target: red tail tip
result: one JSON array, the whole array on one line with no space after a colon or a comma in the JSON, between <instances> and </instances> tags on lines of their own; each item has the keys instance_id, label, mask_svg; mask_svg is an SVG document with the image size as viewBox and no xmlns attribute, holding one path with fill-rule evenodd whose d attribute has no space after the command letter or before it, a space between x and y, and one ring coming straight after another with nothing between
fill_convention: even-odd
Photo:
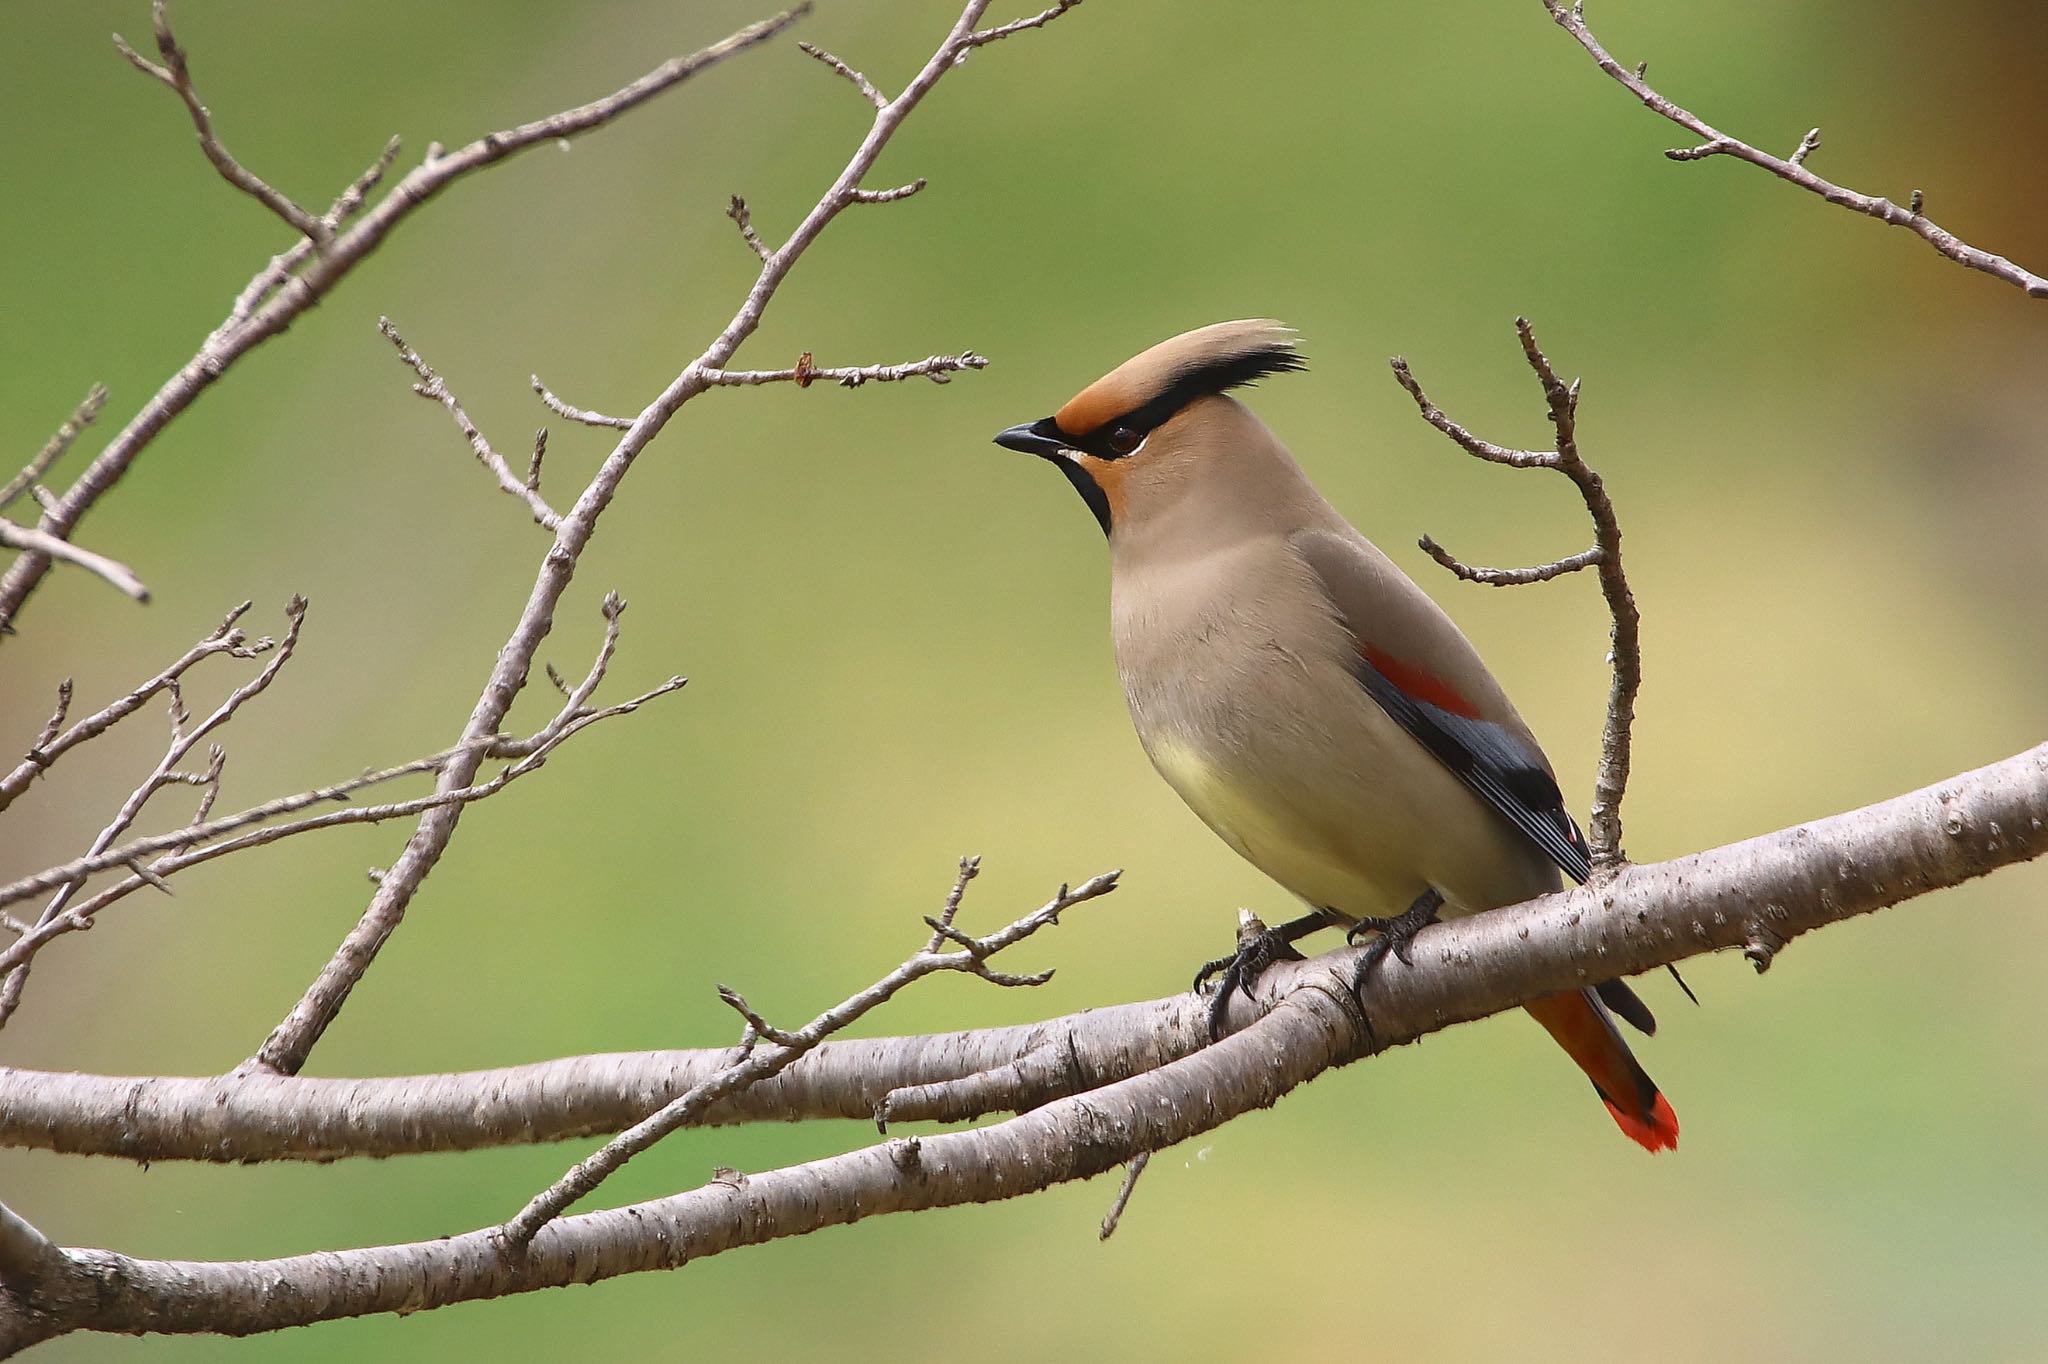
<instances>
[{"instance_id":1,"label":"red tail tip","mask_svg":"<svg viewBox=\"0 0 2048 1364\"><path fill-rule=\"evenodd\" d=\"M1655 1098L1648 1120L1626 1114L1611 1102L1606 1103L1608 1110L1624 1134L1651 1152L1669 1149L1675 1150L1678 1144L1679 1126L1673 1108L1660 1092Z\"/></svg>"}]
</instances>

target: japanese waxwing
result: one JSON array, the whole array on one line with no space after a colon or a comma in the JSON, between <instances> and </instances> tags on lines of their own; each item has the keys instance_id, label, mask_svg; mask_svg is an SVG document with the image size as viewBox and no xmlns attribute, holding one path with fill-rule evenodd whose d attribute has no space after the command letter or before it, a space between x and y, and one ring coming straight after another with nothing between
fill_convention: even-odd
<instances>
[{"instance_id":1,"label":"japanese waxwing","mask_svg":"<svg viewBox=\"0 0 2048 1364\"><path fill-rule=\"evenodd\" d=\"M1228 391L1270 375L1306 368L1291 331L1268 319L1218 323L1163 341L1093 382L1051 416L1000 432L997 444L1048 459L1080 494L1108 537L1114 649L1130 713L1146 753L1170 786L1225 843L1304 902L1313 912L1275 932L1290 939L1326 925L1378 931L1395 948L1431 918L1497 908L1560 888L1560 872L1585 880L1588 850L1536 739L1460 630L1431 599L1321 497L1278 438ZM1622 1131L1649 1150L1675 1148L1679 1129L1671 1107L1622 1041L1613 1014L1650 1033L1654 1018L1624 982L1544 997L1526 1006L1587 1075Z\"/></svg>"}]
</instances>

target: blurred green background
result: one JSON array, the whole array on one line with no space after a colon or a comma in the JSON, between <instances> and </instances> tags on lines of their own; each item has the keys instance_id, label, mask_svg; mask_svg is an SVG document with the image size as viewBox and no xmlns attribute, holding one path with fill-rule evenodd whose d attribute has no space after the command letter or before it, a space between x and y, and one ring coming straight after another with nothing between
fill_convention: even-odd
<instances>
[{"instance_id":1,"label":"blurred green background","mask_svg":"<svg viewBox=\"0 0 2048 1364\"><path fill-rule=\"evenodd\" d=\"M914 947L962 852L986 855L967 920L1003 923L1066 881L1122 865L1126 887L1018 954L1061 973L1036 995L936 980L871 1021L876 1032L994 1024L1173 991L1230 936L1237 906L1288 906L1179 806L1131 739L1109 656L1100 535L1061 478L987 442L1155 339L1218 318L1273 314L1301 328L1315 369L1252 396L1334 501L1453 610L1517 696L1582 809L1604 700L1604 616L1590 581L1505 593L1455 585L1411 547L1425 529L1472 561L1518 564L1578 548L1587 534L1565 483L1475 465L1423 426L1383 363L1399 351L1446 408L1495 440L1541 444L1548 431L1508 323L1525 311L1561 368L1585 376L1582 440L1622 506L1648 656L1627 845L1639 859L1676 855L1896 794L2043 738L2048 306L1734 162L1667 163L1676 135L1599 74L1533 1L1295 6L1098 4L974 57L909 122L870 183L932 179L912 203L849 212L799 265L740 364L867 363L971 346L995 364L948 386L713 392L667 429L606 518L543 656L580 675L610 588L632 602L609 696L688 672L686 693L577 739L535 777L471 812L412 915L312 1060L321 1075L449 1070L593 1050L719 1044L734 1036L717 980L786 1022L839 998ZM1620 1138L1564 1058L1519 1019L1460 1029L1343 1073L1155 1162L1115 1240L1094 1241L1113 1179L1005 1205L878 1221L597 1287L231 1342L71 1338L38 1358L291 1360L699 1352L747 1358L1321 1357L2030 1359L2048 1355L2048 1060L2037 1007L2048 869L2029 866L1801 941L1762 982L1732 957L1693 964L1700 1011L1651 980L1664 1033L1640 1050L1685 1121L1683 1151L1651 1161ZM27 743L64 675L96 706L156 669L247 596L265 630L293 591L313 600L299 659L229 730L228 808L440 747L456 735L544 547L373 331L389 313L506 450L552 421L551 488L565 501L607 443L542 413L526 375L589 407L635 411L724 324L754 272L721 209L739 191L771 238L797 221L867 128L866 108L789 39L729 63L608 130L464 181L169 429L79 536L135 565L158 595L141 609L75 571L49 579L0 653L4 745ZM176 100L114 57L106 32L147 40L145 3L16 3L0 8L6 211L0 215L0 448L25 459L95 379L114 394L73 471L192 351L283 231L204 165ZM2048 260L2048 11L2029 3L1607 4L1591 14L1606 44L1711 121L1783 153L1819 122L1821 173L1899 198L1918 185L1938 222L2040 270ZM303 202L321 206L398 130L405 157L584 100L765 12L753 4L185 4L174 15L228 146ZM308 838L197 871L44 955L0 1061L117 1072L219 1072L250 1052L330 952L406 834L393 826ZM0 1155L6 1199L61 1240L151 1256L230 1259L452 1234L504 1217L582 1151L569 1146L376 1163L212 1169ZM68 762L9 814L0 873L19 874L80 850L161 748L160 709ZM636 1163L601 1195L617 1204L870 1141L850 1124L684 1134ZM895 89L955 15L947 0L876 7L826 0L799 30ZM195 705L244 674L202 669Z\"/></svg>"}]
</instances>

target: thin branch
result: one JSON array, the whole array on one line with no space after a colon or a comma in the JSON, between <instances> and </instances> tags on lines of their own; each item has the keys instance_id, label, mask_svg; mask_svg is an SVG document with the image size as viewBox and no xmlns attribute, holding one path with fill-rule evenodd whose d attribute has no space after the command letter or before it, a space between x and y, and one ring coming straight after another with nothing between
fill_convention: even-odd
<instances>
[{"instance_id":1,"label":"thin branch","mask_svg":"<svg viewBox=\"0 0 2048 1364\"><path fill-rule=\"evenodd\" d=\"M745 243L758 259L764 262L770 261L774 253L758 235L752 225L750 211L744 199L737 194L730 196L726 214L733 220Z\"/></svg>"},{"instance_id":2,"label":"thin branch","mask_svg":"<svg viewBox=\"0 0 2048 1364\"><path fill-rule=\"evenodd\" d=\"M200 740L230 721L241 706L265 691L294 654L307 609L306 598L294 596L285 608L288 629L256 676L237 687L195 727L190 727L176 676L163 682L170 699L172 739L155 768L132 792L89 847L87 858L99 856L136 820L149 800L166 786L183 781L179 766ZM52 927L60 922L79 927L90 921L66 913L68 903L85 882L83 875L42 883L38 889L56 889L36 920L37 931L23 937L6 951L0 970L0 1026L4 1026L18 1008L29 970L29 957L48 937L64 930ZM270 650L267 638L249 649L252 655Z\"/></svg>"},{"instance_id":3,"label":"thin branch","mask_svg":"<svg viewBox=\"0 0 2048 1364\"><path fill-rule=\"evenodd\" d=\"M1111 1206L1102 1220L1098 1232L1098 1240L1107 1241L1117 1229L1138 1181L1149 1163L1152 1153L1148 1151L1140 1151L1127 1163L1125 1176Z\"/></svg>"},{"instance_id":4,"label":"thin branch","mask_svg":"<svg viewBox=\"0 0 2048 1364\"><path fill-rule=\"evenodd\" d=\"M1578 4L1567 5L1563 0L1542 0L1552 19L1591 55L1600 69L1632 93L1647 108L1701 138L1700 145L1666 151L1668 158L1688 162L1722 154L1743 160L1833 203L1917 234L1945 257L2019 287L2031 297L2048 299L2048 281L2007 259L1968 244L1922 215L1920 191L1915 190L1910 208L1901 208L1890 200L1849 190L1808 171L1803 163L1819 142L1819 129L1812 130L1789 159L1781 159L1722 132L1654 90L1643 79L1646 64L1631 70L1623 67L1590 33Z\"/></svg>"},{"instance_id":5,"label":"thin branch","mask_svg":"<svg viewBox=\"0 0 2048 1364\"><path fill-rule=\"evenodd\" d=\"M472 745L494 732L533 670L535 653L551 629L556 605L574 577L580 555L631 466L685 403L712 387L708 374L721 370L760 324L770 302L793 267L834 218L854 203L856 191L900 126L935 85L978 44L975 27L989 0L970 0L946 38L899 95L878 112L869 131L838 176L782 244L767 255L745 300L716 338L633 421L556 528L554 542L543 557L524 611L495 659L458 745L459 755L438 775L439 788L450 791L471 783L479 760ZM400 921L419 886L446 849L464 807L455 802L427 811L354 927L298 1001L243 1068L295 1074Z\"/></svg>"},{"instance_id":6,"label":"thin branch","mask_svg":"<svg viewBox=\"0 0 2048 1364\"><path fill-rule=\"evenodd\" d=\"M248 601L231 610L216 629L168 666L108 706L59 733L71 698L71 683L67 680L60 689L60 703L49 724L19 766L0 779L0 812L4 810L66 751L99 735L135 711L205 657L224 652L239 657L251 657L256 651L235 624L252 606Z\"/></svg>"},{"instance_id":7,"label":"thin branch","mask_svg":"<svg viewBox=\"0 0 2048 1364\"><path fill-rule=\"evenodd\" d=\"M499 739L487 746L486 757L518 759L489 780L404 801L368 806L355 805L285 824L263 825L264 821L317 804L347 799L352 792L407 776L440 771L459 755L449 750L319 788L274 799L217 820L203 820L167 833L148 836L24 877L0 889L0 905L14 903L110 869L129 867L131 875L62 913L42 919L33 931L0 953L0 973L23 964L54 937L86 928L100 910L147 884L152 886L191 866L321 829L412 817L440 807L485 799L538 767L549 753L588 726L628 713L687 684L679 676L626 701L595 710L576 709L568 720L554 722L526 740ZM220 842L209 841L243 828L251 831ZM173 850L145 867L139 859Z\"/></svg>"},{"instance_id":8,"label":"thin branch","mask_svg":"<svg viewBox=\"0 0 2048 1364\"><path fill-rule=\"evenodd\" d=\"M681 1127L700 1122L706 1109L783 1071L836 1032L840 1032L917 980L941 972L964 972L990 978L985 959L1057 922L1060 912L1115 890L1116 873L1109 873L1072 890L1063 885L1053 900L1005 928L955 953L926 947L872 984L821 1013L795 1033L782 1033L758 1018L738 995L720 986L720 991L773 1046L754 1048L624 1132L572 1168L499 1229L507 1249L523 1253L537 1232L638 1154ZM948 902L949 919L971 874L967 869L979 859L963 859L961 875Z\"/></svg>"},{"instance_id":9,"label":"thin branch","mask_svg":"<svg viewBox=\"0 0 2048 1364\"><path fill-rule=\"evenodd\" d=\"M1597 564L1600 560L1600 551L1597 546L1546 564L1523 568L1506 569L1469 565L1453 556L1426 533L1418 539L1418 546L1436 562L1462 580L1488 586L1519 586L1548 581Z\"/></svg>"},{"instance_id":10,"label":"thin branch","mask_svg":"<svg viewBox=\"0 0 2048 1364\"><path fill-rule=\"evenodd\" d=\"M949 382L952 373L984 369L989 361L971 350L955 355L934 355L923 360L894 365L823 367L802 364L788 369L763 371L706 370L703 377L707 384L719 386L747 386L781 382L795 382L802 388L821 380L833 382L843 387L856 388L870 382L895 382L922 376L940 384Z\"/></svg>"},{"instance_id":11,"label":"thin branch","mask_svg":"<svg viewBox=\"0 0 2048 1364\"><path fill-rule=\"evenodd\" d=\"M538 376L534 374L530 379L533 390L548 408L567 419L581 424L625 430L631 428L635 419L611 416L574 407L562 400L545 386Z\"/></svg>"},{"instance_id":12,"label":"thin branch","mask_svg":"<svg viewBox=\"0 0 2048 1364\"><path fill-rule=\"evenodd\" d=\"M138 602L147 602L150 596L149 590L131 569L115 560L85 549L38 528L24 526L0 516L0 546L39 553L50 559L71 563L99 577Z\"/></svg>"},{"instance_id":13,"label":"thin branch","mask_svg":"<svg viewBox=\"0 0 2048 1364\"><path fill-rule=\"evenodd\" d=\"M200 99L190 77L187 55L176 41L169 26L166 0L154 0L153 9L156 44L165 64L160 66L143 57L116 33L112 39L119 53L139 70L170 87L183 101L194 124L202 152L225 180L257 200L299 234L318 243L331 237L331 227L236 161L215 133L209 112Z\"/></svg>"},{"instance_id":14,"label":"thin branch","mask_svg":"<svg viewBox=\"0 0 2048 1364\"><path fill-rule=\"evenodd\" d=\"M852 201L863 204L887 204L909 198L926 188L928 181L923 177L919 177L913 181L894 188L883 190L855 189Z\"/></svg>"},{"instance_id":15,"label":"thin branch","mask_svg":"<svg viewBox=\"0 0 2048 1364\"><path fill-rule=\"evenodd\" d=\"M527 482L522 480L493 448L440 375L415 351L409 346L388 317L379 317L378 329L396 348L402 361L415 372L420 381L412 387L415 393L444 407L465 437L477 460L496 478L501 490L525 503L535 522L543 528L552 531L560 525L561 517ZM530 468L538 465L538 453Z\"/></svg>"},{"instance_id":16,"label":"thin branch","mask_svg":"<svg viewBox=\"0 0 2048 1364\"><path fill-rule=\"evenodd\" d=\"M52 465L66 452L84 428L97 417L108 395L106 387L96 383L73 412L22 470L4 486L0 486L0 508L4 508L41 479Z\"/></svg>"},{"instance_id":17,"label":"thin branch","mask_svg":"<svg viewBox=\"0 0 2048 1364\"><path fill-rule=\"evenodd\" d=\"M1606 880L1624 863L1620 809L1628 780L1635 702L1641 685L1640 616L1623 570L1619 521L1600 475L1582 460L1576 446L1577 383L1562 382L1538 346L1528 320L1517 317L1515 325L1525 358L1542 387L1557 443L1554 451L1516 450L1485 442L1452 420L1426 396L1404 360L1396 356L1390 363L1398 383L1410 394L1429 423L1475 457L1508 467L1553 469L1570 478L1579 491L1596 530L1593 547L1546 564L1520 569L1475 568L1457 559L1426 535L1418 543L1432 558L1464 580L1497 586L1542 582L1588 567L1596 567L1611 619L1611 682L1593 804L1589 813L1589 850L1595 883Z\"/></svg>"},{"instance_id":18,"label":"thin branch","mask_svg":"<svg viewBox=\"0 0 2048 1364\"><path fill-rule=\"evenodd\" d=\"M804 52L832 69L854 85L866 100L878 111L887 107L888 99L865 76L834 55L806 41L800 41L797 46Z\"/></svg>"},{"instance_id":19,"label":"thin branch","mask_svg":"<svg viewBox=\"0 0 2048 1364\"><path fill-rule=\"evenodd\" d=\"M526 150L591 131L732 56L768 41L809 11L807 2L747 27L695 54L673 58L605 98L479 138L449 153L440 149L386 190L378 202L316 252L290 255L289 278L272 278L273 263L258 272L254 295L246 288L235 304L274 289L272 296L237 321L234 316L207 336L199 349L106 446L59 500L48 506L38 529L66 539L89 509L117 484L132 463L169 423L252 349L281 332L328 294L404 220L453 182ZM24 553L0 575L0 636L11 629L25 602L50 568L47 555ZM346 213L347 191L332 211L338 222Z\"/></svg>"},{"instance_id":20,"label":"thin branch","mask_svg":"<svg viewBox=\"0 0 2048 1364\"><path fill-rule=\"evenodd\" d=\"M962 45L965 50L988 44L1020 32L1041 27L1080 4L1082 0L1059 0L1054 5L1037 14L989 29L969 34Z\"/></svg>"}]
</instances>

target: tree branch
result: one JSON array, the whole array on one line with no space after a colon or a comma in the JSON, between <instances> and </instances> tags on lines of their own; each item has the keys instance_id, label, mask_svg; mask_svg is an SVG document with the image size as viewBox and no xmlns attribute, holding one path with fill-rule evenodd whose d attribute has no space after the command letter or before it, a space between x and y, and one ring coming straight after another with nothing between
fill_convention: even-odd
<instances>
[{"instance_id":1,"label":"tree branch","mask_svg":"<svg viewBox=\"0 0 2048 1364\"><path fill-rule=\"evenodd\" d=\"M923 360L894 365L822 367L802 362L790 369L763 371L710 370L705 373L706 382L720 386L748 386L779 382L794 382L801 388L822 380L855 389L869 382L894 382L916 377L925 377L942 384L948 382L952 373L986 368L989 360L971 351L955 355L934 355ZM810 359L807 352L802 361Z\"/></svg>"},{"instance_id":2,"label":"tree branch","mask_svg":"<svg viewBox=\"0 0 2048 1364\"><path fill-rule=\"evenodd\" d=\"M4 810L67 751L98 736L135 711L205 657L224 652L240 657L250 657L256 652L235 622L250 609L251 602L244 602L227 614L220 626L168 666L108 706L67 729L61 729L71 700L71 682L67 679L59 688L59 704L48 725L19 765L0 780L0 812Z\"/></svg>"},{"instance_id":3,"label":"tree branch","mask_svg":"<svg viewBox=\"0 0 2048 1364\"><path fill-rule=\"evenodd\" d=\"M150 592L132 570L120 562L73 544L41 529L24 526L0 516L0 546L36 553L48 559L68 562L97 576L139 602L148 602Z\"/></svg>"},{"instance_id":4,"label":"tree branch","mask_svg":"<svg viewBox=\"0 0 2048 1364\"><path fill-rule=\"evenodd\" d=\"M104 385L94 384L79 405L22 470L0 489L0 508L4 508L36 483L68 449L85 427L95 420L108 395Z\"/></svg>"},{"instance_id":5,"label":"tree branch","mask_svg":"<svg viewBox=\"0 0 2048 1364\"><path fill-rule=\"evenodd\" d=\"M746 1176L729 1172L694 1191L614 1210L564 1217L542 1228L522 1257L501 1255L494 1228L426 1242L235 1263L149 1262L98 1250L67 1251L76 1280L32 1297L12 1287L0 1292L0 1351L75 1329L246 1333L365 1313L405 1311L684 1264L732 1249L885 1213L1007 1198L1095 1175L1269 1105L1323 1070L1435 1031L1597 979L1633 974L1714 949L1780 946L1797 935L2048 851L2048 743L2014 757L1880 804L1665 864L1626 867L1603 888L1583 887L1423 929L1410 967L1387 961L1371 992L1369 1025L1348 985L1362 947L1275 966L1231 1013L1240 1031L1202 1048L1206 1003L1188 995L1105 1013L1123 1028L1124 1055L1150 1053L1152 1039L1129 1028L1149 1016L1152 1031L1185 1039L1190 1049L1161 1064L1046 1102L1006 1121L965 1131L900 1139L794 1167ZM239 1081L94 1083L113 1104L95 1128L72 1117L65 1129L104 1146L121 1125L161 1118L136 1085L225 1085L217 1093L317 1093L322 1081L263 1078ZM28 1111L48 1114L57 1082L22 1085L22 1072L0 1072L0 1120L17 1141ZM922 1038L829 1044L739 1097L752 1103L841 1051L913 1054ZM1012 1042L1065 1027L1075 1044L1099 1026L1093 1013L1001 1034ZM219 1125L219 1113L193 1109L180 1127ZM256 1134L274 1142L292 1126L277 1123Z\"/></svg>"},{"instance_id":6,"label":"tree branch","mask_svg":"<svg viewBox=\"0 0 2048 1364\"><path fill-rule=\"evenodd\" d=\"M193 122L202 152L224 179L258 201L298 233L317 242L325 241L332 231L327 226L241 164L227 150L212 126L211 115L197 94L190 76L185 51L178 45L169 26L166 0L153 0L153 17L157 47L165 63L160 66L145 59L117 33L112 40L119 53L139 70L171 88L184 103Z\"/></svg>"},{"instance_id":7,"label":"tree branch","mask_svg":"<svg viewBox=\"0 0 2048 1364\"><path fill-rule=\"evenodd\" d=\"M1600 475L1583 461L1576 447L1576 418L1579 383L1562 381L1538 346L1527 318L1517 318L1515 324L1524 356L1543 391L1557 443L1554 451L1514 450L1483 441L1452 420L1427 398L1403 358L1390 361L1397 381L1414 398L1427 421L1476 458L1510 467L1552 469L1570 478L1579 491L1596 532L1593 547L1546 564L1520 569L1474 568L1457 559L1426 534L1417 542L1430 556L1463 580L1495 586L1522 585L1550 580L1589 566L1596 567L1611 620L1610 647L1611 682L1594 797L1589 820L1590 863L1597 884L1625 863L1620 809L1628 781L1635 704L1641 683L1640 616L1622 564L1620 522Z\"/></svg>"},{"instance_id":8,"label":"tree branch","mask_svg":"<svg viewBox=\"0 0 2048 1364\"><path fill-rule=\"evenodd\" d=\"M388 317L379 317L378 330L396 347L401 359L420 379L412 388L420 396L443 406L465 437L479 463L494 475L502 491L525 502L536 524L553 531L560 525L560 515L537 493L537 470L544 451L545 430L538 436L526 481L515 475L464 410L459 400L438 373L407 343Z\"/></svg>"},{"instance_id":9,"label":"tree branch","mask_svg":"<svg viewBox=\"0 0 2048 1364\"><path fill-rule=\"evenodd\" d=\"M1052 901L1006 928L948 953L935 942L914 954L882 978L819 1015L795 1033L782 1034L766 1026L736 993L720 985L720 996L748 1019L750 1034L772 1039L772 1047L744 1046L739 1056L582 1160L498 1230L507 1248L523 1254L539 1231L637 1155L678 1129L700 1123L704 1113L722 1100L753 1087L779 1073L917 980L942 972L966 972L1003 985L1036 985L1051 976L1003 977L985 967L986 959L1056 921L1064 910L1114 891L1118 873L1110 872L1071 890L1063 885ZM941 918L948 928L978 859L962 859L960 875Z\"/></svg>"},{"instance_id":10,"label":"tree branch","mask_svg":"<svg viewBox=\"0 0 2048 1364\"><path fill-rule=\"evenodd\" d=\"M808 11L805 3L750 26L697 53L667 61L639 79L599 100L485 136L449 153L434 144L425 160L390 188L372 209L314 251L308 238L267 265L238 296L227 320L207 337L196 354L167 381L41 518L38 530L65 539L89 509L118 482L135 459L167 425L251 349L279 333L328 294L408 216L456 180L530 148L591 131L729 57L768 41ZM49 569L49 555L29 551L18 557L0 577L0 636L11 629L24 604ZM337 200L329 215L338 223L383 175L382 158Z\"/></svg>"},{"instance_id":11,"label":"tree branch","mask_svg":"<svg viewBox=\"0 0 2048 1364\"><path fill-rule=\"evenodd\" d=\"M1862 194L1829 181L1804 168L1807 157L1820 143L1820 129L1810 131L1789 158L1781 159L1722 132L1654 90L1644 79L1647 62L1627 70L1593 36L1582 18L1582 0L1568 6L1561 0L1542 0L1552 19L1589 53L1601 70L1629 91L1649 109L1703 139L1699 145L1666 151L1671 160L1692 161L1723 154L1751 163L1827 201L1916 233L1944 257L2012 284L2034 298L2048 298L2048 281L2003 257L1973 247L1923 216L1923 194L1914 189L1909 207L1903 208L1885 198Z\"/></svg>"},{"instance_id":12,"label":"tree branch","mask_svg":"<svg viewBox=\"0 0 2048 1364\"><path fill-rule=\"evenodd\" d=\"M536 650L551 629L555 608L573 577L581 553L634 461L683 405L713 385L709 375L721 369L759 325L769 303L796 262L838 214L857 201L858 187L904 120L964 54L988 38L973 29L989 0L970 0L948 37L901 93L876 113L870 130L840 174L781 246L768 253L744 303L706 350L688 365L634 420L560 522L517 623L498 654L457 747L457 755L438 775L442 793L467 786L475 774L479 742L494 731L528 676ZM403 916L423 879L436 864L452 836L463 806L452 802L426 811L403 853L384 876L360 920L298 1002L243 1067L295 1074ZM1044 23L1055 10L1031 22Z\"/></svg>"},{"instance_id":13,"label":"tree branch","mask_svg":"<svg viewBox=\"0 0 2048 1364\"><path fill-rule=\"evenodd\" d=\"M2012 757L1883 802L1667 862L1629 865L1602 888L1582 887L1432 927L1416 938L1413 967L1384 963L1370 996L1373 1036L1391 1046L1591 980L1640 973L1715 950L1776 951L1799 934L1908 900L2048 853L2048 742ZM0 1068L0 1145L154 1161L329 1160L516 1145L617 1131L693 1088L734 1059L731 1048L594 1055L458 1074L352 1079L280 1077L103 1077ZM1187 994L1096 1009L1028 1025L924 1036L828 1041L780 1074L703 1109L698 1125L872 1116L953 1120L1034 1108L1166 1067L1205 1046L1207 1001ZM1348 978L1360 947L1272 967L1230 1017L1239 1028L1288 993ZM942 1111L903 1102L921 1088L972 1098Z\"/></svg>"}]
</instances>

